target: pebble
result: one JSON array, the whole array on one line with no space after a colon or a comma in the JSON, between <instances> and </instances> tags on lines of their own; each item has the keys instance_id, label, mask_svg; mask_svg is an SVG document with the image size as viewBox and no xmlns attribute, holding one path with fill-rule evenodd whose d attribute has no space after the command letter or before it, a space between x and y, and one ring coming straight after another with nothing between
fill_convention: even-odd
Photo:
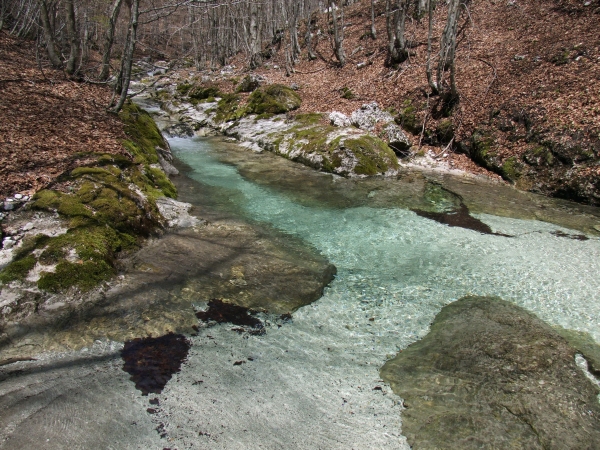
<instances>
[{"instance_id":1,"label":"pebble","mask_svg":"<svg viewBox=\"0 0 600 450\"><path fill-rule=\"evenodd\" d=\"M34 225L32 222L27 222L22 228L23 231L28 231L36 227Z\"/></svg>"},{"instance_id":2,"label":"pebble","mask_svg":"<svg viewBox=\"0 0 600 450\"><path fill-rule=\"evenodd\" d=\"M10 237L8 237L3 240L3 249L7 249L6 250L11 248L17 243Z\"/></svg>"},{"instance_id":3,"label":"pebble","mask_svg":"<svg viewBox=\"0 0 600 450\"><path fill-rule=\"evenodd\" d=\"M14 204L12 203L13 202L5 201L3 206L5 211L10 211L14 209Z\"/></svg>"},{"instance_id":4,"label":"pebble","mask_svg":"<svg viewBox=\"0 0 600 450\"><path fill-rule=\"evenodd\" d=\"M14 197L15 199L19 200L23 198L23 195L21 194L15 194Z\"/></svg>"}]
</instances>

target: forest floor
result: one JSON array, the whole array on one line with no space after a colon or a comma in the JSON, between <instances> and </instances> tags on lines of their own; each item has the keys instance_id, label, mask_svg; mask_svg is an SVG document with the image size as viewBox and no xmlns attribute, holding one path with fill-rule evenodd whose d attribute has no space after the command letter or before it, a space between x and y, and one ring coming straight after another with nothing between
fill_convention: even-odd
<instances>
[{"instance_id":1,"label":"forest floor","mask_svg":"<svg viewBox=\"0 0 600 450\"><path fill-rule=\"evenodd\" d=\"M16 193L30 195L45 186L66 171L84 163L86 153L94 152L107 153L126 153L120 142L125 139L122 122L114 115L106 111L110 98L110 92L103 86L71 81L60 71L36 64L36 50L34 42L16 39L0 31L0 127L0 200Z\"/></svg>"},{"instance_id":2,"label":"forest floor","mask_svg":"<svg viewBox=\"0 0 600 450\"><path fill-rule=\"evenodd\" d=\"M600 153L600 35L598 31L600 0L502 1L473 0L470 4L468 19L462 21L457 53L457 82L461 101L447 114L439 97L431 96L426 79L427 41L427 20L408 20L405 31L411 46L409 60L393 67L386 66L387 38L385 27L385 1L376 1L377 40L370 36L370 2L359 2L345 9L345 49L348 62L340 68L334 58L326 15L320 15L314 29L321 30L313 42L318 58L310 62L304 47L291 76L285 76L285 45L274 44L275 54L254 72L274 83L297 84L303 103L299 112L341 112L349 114L364 104L375 101L383 108L400 112L410 107L418 128L410 138L425 153L429 150L438 155L443 147L450 167L498 178L495 174L474 163L457 144L468 142L476 130L494 127L495 151L500 162L514 156L520 159L542 141L531 139L532 134L558 142L570 142ZM35 43L15 39L2 32L0 36L0 169L0 199L15 193L30 194L46 185L63 172L78 164L86 152L125 153L120 141L125 138L118 118L105 111L111 94L104 86L69 80L64 73L36 63ZM436 141L436 134L450 114L454 137L450 144ZM248 58L240 54L229 62L237 68L235 76L247 73ZM440 35L445 22L444 9L440 8L434 19L434 35ZM593 165L584 169L597 178L600 174L600 167ZM236 84L228 83L232 91Z\"/></svg>"},{"instance_id":3,"label":"forest floor","mask_svg":"<svg viewBox=\"0 0 600 450\"><path fill-rule=\"evenodd\" d=\"M474 0L469 4L468 18L461 21L456 59L457 79L460 100L450 113L454 129L454 144L468 141L477 128L489 126L494 115L508 133L499 133L495 128L496 150L501 161L515 155L519 160L524 153L539 144L530 138L533 133L558 142L577 139L577 145L600 150L600 35L598 28L600 17L600 1L559 0L495 1ZM386 67L387 44L385 2L375 2L377 39L370 37L370 2L359 2L345 10L344 47L348 62L341 68L337 66L325 16L320 16L315 28L323 31L315 38L317 59L309 62L305 48L290 77L286 76L284 52L280 51L257 72L272 82L299 85L303 102L300 112L337 111L349 114L365 103L377 101L381 107L400 112L409 105L415 109L417 123L425 136L434 136L441 122L447 118L440 97L431 97L426 76L427 46L427 20L407 20L405 32L411 47L409 59L396 67ZM477 173L489 173L451 145L450 166ZM434 36L440 36L445 23L445 9L439 7L434 22ZM442 144L417 134L412 136L414 144L436 144L434 151L438 155ZM237 58L233 63L239 66L247 65L247 61ZM343 98L348 89L354 98ZM596 167L596 177L600 172L600 167Z\"/></svg>"}]
</instances>

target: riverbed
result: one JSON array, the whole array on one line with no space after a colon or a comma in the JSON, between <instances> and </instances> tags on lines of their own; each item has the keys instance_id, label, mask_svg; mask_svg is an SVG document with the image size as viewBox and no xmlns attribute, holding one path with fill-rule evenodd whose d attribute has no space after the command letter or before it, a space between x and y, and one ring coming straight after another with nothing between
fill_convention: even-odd
<instances>
[{"instance_id":1,"label":"riverbed","mask_svg":"<svg viewBox=\"0 0 600 450\"><path fill-rule=\"evenodd\" d=\"M402 402L378 376L384 362L426 334L432 321L442 307L466 295L498 296L532 311L549 324L589 333L600 343L600 271L599 210L519 192L509 187L474 178L406 171L394 179L347 179L319 172L268 153L255 153L219 138L173 139L169 140L180 171L179 199L195 206L191 212L205 221L235 219L304 245L336 265L337 274L320 299L294 311L290 320L279 321L263 312L264 333L238 332L233 324L199 325L197 333L186 333L192 345L187 360L160 394L142 395L121 369L120 344L117 339L101 339L76 351L47 353L34 362L22 362L0 369L2 403L5 407L0 448L204 448L208 449L259 448L409 448L401 430ZM178 288L169 292L170 302L192 313L205 308L208 300L200 280L191 276L181 279ZM425 213L455 214L463 206L491 231L487 232L445 224L427 217ZM292 281L286 289L300 289ZM177 315L164 318L166 322L176 320Z\"/></svg>"}]
</instances>

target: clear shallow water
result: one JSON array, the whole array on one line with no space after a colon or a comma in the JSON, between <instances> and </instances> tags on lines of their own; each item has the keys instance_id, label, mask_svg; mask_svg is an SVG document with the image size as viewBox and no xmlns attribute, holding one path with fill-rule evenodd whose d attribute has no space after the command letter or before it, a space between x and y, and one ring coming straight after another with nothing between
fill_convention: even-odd
<instances>
[{"instance_id":1,"label":"clear shallow water","mask_svg":"<svg viewBox=\"0 0 600 450\"><path fill-rule=\"evenodd\" d=\"M177 157L192 169L187 175L205 185L218 188L219 207L275 227L315 246L337 266L338 275L320 300L295 312L292 324L281 327L268 327L266 336L236 336L227 325L208 328L195 337L189 360L176 381L168 384L161 397L161 412L152 418L157 424L165 423L173 443L184 448L409 448L401 432L401 401L379 378L379 368L389 357L427 333L429 324L442 306L467 294L496 295L524 306L552 324L587 331L600 341L600 282L597 275L600 264L600 244L597 239L576 241L551 235L558 227L544 222L479 215L494 231L514 235L514 239L444 226L402 208L375 208L367 206L338 208L309 206L273 186L259 186L241 176L235 166L221 163L210 142L173 139L171 144ZM315 191L315 198L331 194Z\"/></svg>"},{"instance_id":2,"label":"clear shallow water","mask_svg":"<svg viewBox=\"0 0 600 450\"><path fill-rule=\"evenodd\" d=\"M338 267L338 276L320 303L337 296L342 309L370 308L379 318L368 325L379 329L382 334L393 332L387 326L411 316L411 326L418 335L425 332L431 318L442 305L468 294L483 295L496 295L524 306L551 323L588 332L600 342L600 278L596 276L600 268L600 242L596 237L583 242L553 235L558 230L574 233L545 222L513 219L484 214L476 215L496 232L516 236L512 238L484 234L461 228L452 228L418 216L408 209L396 208L350 207L342 208L308 207L269 187L256 185L242 177L233 165L224 165L211 151L212 142L174 139L170 142L177 157L193 169L188 176L202 183L219 188L227 193L223 206L233 208L252 220L267 223L283 231L299 237L313 245ZM319 192L315 196L327 196L328 192Z\"/></svg>"},{"instance_id":3,"label":"clear shallow water","mask_svg":"<svg viewBox=\"0 0 600 450\"><path fill-rule=\"evenodd\" d=\"M338 275L320 300L295 312L292 322L280 327L268 324L265 336L238 335L228 323L203 329L193 338L188 360L160 395L143 397L121 369L120 344L101 342L75 353L42 356L41 370L10 376L1 371L0 404L16 404L0 433L0 448L10 448L253 449L408 449L401 428L402 401L379 379L379 369L389 357L427 333L430 322L444 305L468 294L495 295L522 305L550 323L589 332L600 343L600 243L596 237L583 242L556 236L551 232L577 233L549 223L480 214L476 216L497 232L516 236L509 238L444 226L391 203L376 202L383 190L365 189L360 201L339 198L349 190L374 181L321 183L327 176L269 155L251 155L257 173L272 172L269 182L253 183L244 162L249 152L222 146L215 140L196 141L173 138L170 142L176 156L190 168L186 174L202 186L185 193L183 200L221 210L225 216L233 214L298 237L321 251L338 268ZM305 179L300 196L290 189L289 179ZM405 188L390 182L381 186L388 192ZM147 402L155 396L160 405ZM181 290L193 296L193 288ZM80 362L92 357L89 366ZM208 299L193 298L199 304ZM75 427L73 418L81 418Z\"/></svg>"}]
</instances>

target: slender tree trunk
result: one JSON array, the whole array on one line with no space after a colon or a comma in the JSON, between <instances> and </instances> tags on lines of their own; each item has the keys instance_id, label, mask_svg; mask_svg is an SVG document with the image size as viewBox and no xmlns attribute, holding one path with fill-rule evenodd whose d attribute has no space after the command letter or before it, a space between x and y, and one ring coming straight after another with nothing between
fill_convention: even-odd
<instances>
[{"instance_id":1,"label":"slender tree trunk","mask_svg":"<svg viewBox=\"0 0 600 450\"><path fill-rule=\"evenodd\" d=\"M428 9L428 30L427 53L426 68L427 80L430 87L433 93L436 94L439 92L438 87L433 79L432 72L431 62L432 46L433 20L434 0L429 0Z\"/></svg>"},{"instance_id":2,"label":"slender tree trunk","mask_svg":"<svg viewBox=\"0 0 600 450\"><path fill-rule=\"evenodd\" d=\"M188 6L188 10L189 24L192 41L194 56L194 63L197 70L199 70L200 66L199 44L198 40L198 36L196 30L196 18L193 6Z\"/></svg>"},{"instance_id":3,"label":"slender tree trunk","mask_svg":"<svg viewBox=\"0 0 600 450\"><path fill-rule=\"evenodd\" d=\"M44 38L46 42L47 52L50 61L52 65L56 68L62 68L62 62L56 50L56 45L54 40L53 31L50 20L48 12L48 6L46 0L40 0L40 16L44 33Z\"/></svg>"},{"instance_id":4,"label":"slender tree trunk","mask_svg":"<svg viewBox=\"0 0 600 450\"><path fill-rule=\"evenodd\" d=\"M339 62L340 66L344 67L346 59L343 47L344 34L343 31L343 7L342 5L341 20L342 24L338 24L336 13L336 5L334 0L330 0L330 6L332 17L334 36L334 49L335 55Z\"/></svg>"},{"instance_id":5,"label":"slender tree trunk","mask_svg":"<svg viewBox=\"0 0 600 450\"><path fill-rule=\"evenodd\" d=\"M308 58L310 60L316 59L316 56L314 52L313 45L313 29L314 25L313 14L315 13L311 13L309 17L307 22L307 26L305 38L305 44L307 48Z\"/></svg>"},{"instance_id":6,"label":"slender tree trunk","mask_svg":"<svg viewBox=\"0 0 600 450\"><path fill-rule=\"evenodd\" d=\"M370 9L371 15L371 36L373 40L377 39L377 35L375 23L375 13L374 0L371 0L371 11Z\"/></svg>"},{"instance_id":7,"label":"slender tree trunk","mask_svg":"<svg viewBox=\"0 0 600 450\"><path fill-rule=\"evenodd\" d=\"M262 64L260 33L258 11L258 7L256 3L253 2L249 4L250 10L250 23L249 28L250 42L249 46L251 55L250 64L251 69L255 69Z\"/></svg>"},{"instance_id":8,"label":"slender tree trunk","mask_svg":"<svg viewBox=\"0 0 600 450\"><path fill-rule=\"evenodd\" d=\"M450 84L451 93L457 94L454 76L454 65L456 45L456 38L458 21L460 14L460 8L461 0L450 0L448 7L448 14L446 24L440 43L440 49L437 73L437 81L438 91L443 91L443 78L445 70L450 70L451 77Z\"/></svg>"},{"instance_id":9,"label":"slender tree trunk","mask_svg":"<svg viewBox=\"0 0 600 450\"><path fill-rule=\"evenodd\" d=\"M112 48L114 40L116 23L118 18L122 3L122 0L114 0L109 18L108 27L106 32L103 52L102 67L101 72L99 76L100 80L107 80L110 74L110 61Z\"/></svg>"},{"instance_id":10,"label":"slender tree trunk","mask_svg":"<svg viewBox=\"0 0 600 450\"><path fill-rule=\"evenodd\" d=\"M83 33L83 37L81 45L81 65L85 65L89 59L89 46L90 36L88 16L86 11L84 14L83 23L84 29Z\"/></svg>"},{"instance_id":11,"label":"slender tree trunk","mask_svg":"<svg viewBox=\"0 0 600 450\"><path fill-rule=\"evenodd\" d=\"M123 56L122 73L121 75L122 83L119 100L111 111L117 113L121 110L126 100L131 78L131 72L136 43L139 12L139 0L132 0L131 7L131 11L129 31L129 39Z\"/></svg>"},{"instance_id":12,"label":"slender tree trunk","mask_svg":"<svg viewBox=\"0 0 600 450\"><path fill-rule=\"evenodd\" d=\"M65 4L66 12L66 25L70 49L70 54L66 64L66 68L65 69L67 73L73 75L76 69L77 61L79 50L79 41L77 33L76 24L74 5L73 0L66 0Z\"/></svg>"}]
</instances>

